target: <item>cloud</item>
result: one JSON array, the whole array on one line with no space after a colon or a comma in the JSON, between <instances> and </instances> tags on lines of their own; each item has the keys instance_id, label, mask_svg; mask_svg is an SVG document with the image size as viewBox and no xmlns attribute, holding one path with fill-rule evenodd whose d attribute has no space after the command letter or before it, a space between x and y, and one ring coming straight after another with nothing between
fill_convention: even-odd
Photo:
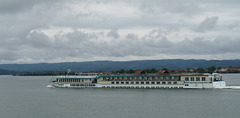
<instances>
[{"instance_id":1,"label":"cloud","mask_svg":"<svg viewBox=\"0 0 240 118\"><path fill-rule=\"evenodd\" d=\"M163 31L159 29L154 29L154 30L145 35L141 37L135 34L127 34L126 37L121 37L117 40L111 37L102 41L102 37L107 38L108 34L104 35L99 33L86 33L78 30L65 34L56 34L55 38L51 39L46 35L40 32L35 31L30 34L27 40L26 44L17 49L19 53L14 53L17 51L8 51L9 57L4 50L0 54L4 56L0 60L7 60L16 61L20 59L25 61L30 59L34 62L38 62L43 60L46 61L46 60L51 61L57 59L62 60L69 59L77 59L90 60L97 57L100 58L118 58L139 57L144 57L148 58L150 56L162 55L170 57L176 55L182 56L189 55L193 57L201 55L213 55L235 53L237 54L239 52L240 48L237 46L240 42L239 38L233 39L226 37L219 37L211 41L203 38L187 39L178 42L170 41L167 37L168 35L163 36Z\"/></svg>"},{"instance_id":2,"label":"cloud","mask_svg":"<svg viewBox=\"0 0 240 118\"><path fill-rule=\"evenodd\" d=\"M117 39L121 36L117 33L119 32L115 29L111 30L107 35L108 37L112 37L116 39Z\"/></svg>"},{"instance_id":3,"label":"cloud","mask_svg":"<svg viewBox=\"0 0 240 118\"><path fill-rule=\"evenodd\" d=\"M199 24L195 30L195 31L200 32L204 32L214 29L217 23L217 21L219 17L217 16L213 16L215 17L208 17L204 19L206 20L204 20Z\"/></svg>"},{"instance_id":4,"label":"cloud","mask_svg":"<svg viewBox=\"0 0 240 118\"><path fill-rule=\"evenodd\" d=\"M239 43L239 12L239 8L234 1L229 2L221 1L216 2L210 1L197 1L183 0L185 1L172 0L168 1L164 0L151 0L147 1L143 0L136 0L126 1L118 0L114 1L98 0L93 1L87 0L82 1L50 0L43 0L39 1L33 0L22 0L21 2L16 0L1 0L0 5L0 63L22 63L51 62L68 61L109 60L125 60L171 58L185 58L189 57L196 58L200 56L205 59L209 59L217 55L219 59L231 57L231 59L240 58L238 45Z\"/></svg>"},{"instance_id":5,"label":"cloud","mask_svg":"<svg viewBox=\"0 0 240 118\"><path fill-rule=\"evenodd\" d=\"M228 28L234 30L232 29L236 29L240 27L240 23L239 22L235 22L233 23L229 25L228 24Z\"/></svg>"},{"instance_id":6,"label":"cloud","mask_svg":"<svg viewBox=\"0 0 240 118\"><path fill-rule=\"evenodd\" d=\"M30 10L35 6L41 4L47 5L49 4L53 4L59 0L39 0L41 1L37 0L20 0L22 1L16 0L1 0L0 3L0 14L1 12L4 13L17 13L17 12ZM60 0L62 1L64 0Z\"/></svg>"}]
</instances>

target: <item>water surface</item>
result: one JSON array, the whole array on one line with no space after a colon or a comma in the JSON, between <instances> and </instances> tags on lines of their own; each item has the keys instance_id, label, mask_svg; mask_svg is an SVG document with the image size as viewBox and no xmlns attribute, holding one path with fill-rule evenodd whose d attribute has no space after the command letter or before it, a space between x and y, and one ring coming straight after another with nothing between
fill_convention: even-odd
<instances>
[{"instance_id":1,"label":"water surface","mask_svg":"<svg viewBox=\"0 0 240 118\"><path fill-rule=\"evenodd\" d=\"M95 88L72 89L68 88L49 88L45 87L49 84L51 77L43 77L39 76L35 77L15 76L0 76L0 117L3 118L95 118L151 118L204 118L239 118L240 114L239 110L240 108L240 90L234 89L127 89ZM236 86L240 86L240 74L224 74L223 77L227 83L227 85Z\"/></svg>"}]
</instances>

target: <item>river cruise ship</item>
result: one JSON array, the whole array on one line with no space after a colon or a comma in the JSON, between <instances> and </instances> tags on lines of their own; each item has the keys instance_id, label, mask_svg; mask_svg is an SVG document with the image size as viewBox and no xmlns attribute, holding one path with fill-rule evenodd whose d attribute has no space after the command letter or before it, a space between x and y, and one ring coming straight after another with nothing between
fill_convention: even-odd
<instances>
[{"instance_id":1,"label":"river cruise ship","mask_svg":"<svg viewBox=\"0 0 240 118\"><path fill-rule=\"evenodd\" d=\"M66 88L64 87L77 88L225 88L226 86L225 82L220 75L216 73L210 74L154 74L156 75L150 74L143 74L137 75L133 74L131 75L124 74L126 75L104 75L96 73L81 73L81 74L73 76L67 76L69 75L56 77L51 80L52 84L49 86L56 87L61 87Z\"/></svg>"}]
</instances>

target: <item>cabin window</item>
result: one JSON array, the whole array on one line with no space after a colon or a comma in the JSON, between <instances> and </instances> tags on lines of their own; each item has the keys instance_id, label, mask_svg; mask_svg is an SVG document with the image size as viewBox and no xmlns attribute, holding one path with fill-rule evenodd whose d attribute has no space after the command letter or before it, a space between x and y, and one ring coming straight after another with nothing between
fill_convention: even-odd
<instances>
[{"instance_id":1,"label":"cabin window","mask_svg":"<svg viewBox=\"0 0 240 118\"><path fill-rule=\"evenodd\" d=\"M157 84L160 84L160 82L157 82Z\"/></svg>"},{"instance_id":2,"label":"cabin window","mask_svg":"<svg viewBox=\"0 0 240 118\"><path fill-rule=\"evenodd\" d=\"M110 82L113 84L114 84L114 82Z\"/></svg>"},{"instance_id":3,"label":"cabin window","mask_svg":"<svg viewBox=\"0 0 240 118\"><path fill-rule=\"evenodd\" d=\"M185 84L185 86L189 86L189 84Z\"/></svg>"},{"instance_id":4,"label":"cabin window","mask_svg":"<svg viewBox=\"0 0 240 118\"><path fill-rule=\"evenodd\" d=\"M171 82L168 82L168 84L171 84Z\"/></svg>"},{"instance_id":5,"label":"cabin window","mask_svg":"<svg viewBox=\"0 0 240 118\"><path fill-rule=\"evenodd\" d=\"M155 84L155 82L151 82L151 84Z\"/></svg>"},{"instance_id":6,"label":"cabin window","mask_svg":"<svg viewBox=\"0 0 240 118\"><path fill-rule=\"evenodd\" d=\"M200 77L196 77L196 81L200 81Z\"/></svg>"},{"instance_id":7,"label":"cabin window","mask_svg":"<svg viewBox=\"0 0 240 118\"><path fill-rule=\"evenodd\" d=\"M185 81L189 81L189 77L185 77Z\"/></svg>"},{"instance_id":8,"label":"cabin window","mask_svg":"<svg viewBox=\"0 0 240 118\"><path fill-rule=\"evenodd\" d=\"M131 84L134 84L134 82L131 82Z\"/></svg>"},{"instance_id":9,"label":"cabin window","mask_svg":"<svg viewBox=\"0 0 240 118\"><path fill-rule=\"evenodd\" d=\"M136 84L139 84L139 82L136 82Z\"/></svg>"},{"instance_id":10,"label":"cabin window","mask_svg":"<svg viewBox=\"0 0 240 118\"><path fill-rule=\"evenodd\" d=\"M206 81L206 78L204 77L202 77L202 81Z\"/></svg>"},{"instance_id":11,"label":"cabin window","mask_svg":"<svg viewBox=\"0 0 240 118\"><path fill-rule=\"evenodd\" d=\"M162 84L166 84L166 82L162 82Z\"/></svg>"},{"instance_id":12,"label":"cabin window","mask_svg":"<svg viewBox=\"0 0 240 118\"><path fill-rule=\"evenodd\" d=\"M124 82L121 82L121 84L124 84Z\"/></svg>"},{"instance_id":13,"label":"cabin window","mask_svg":"<svg viewBox=\"0 0 240 118\"><path fill-rule=\"evenodd\" d=\"M177 84L177 82L174 82L174 84Z\"/></svg>"},{"instance_id":14,"label":"cabin window","mask_svg":"<svg viewBox=\"0 0 240 118\"><path fill-rule=\"evenodd\" d=\"M149 84L149 82L146 82L146 84Z\"/></svg>"},{"instance_id":15,"label":"cabin window","mask_svg":"<svg viewBox=\"0 0 240 118\"><path fill-rule=\"evenodd\" d=\"M141 84L144 84L144 82L141 82Z\"/></svg>"},{"instance_id":16,"label":"cabin window","mask_svg":"<svg viewBox=\"0 0 240 118\"><path fill-rule=\"evenodd\" d=\"M126 84L129 84L129 82L126 82Z\"/></svg>"},{"instance_id":17,"label":"cabin window","mask_svg":"<svg viewBox=\"0 0 240 118\"><path fill-rule=\"evenodd\" d=\"M116 84L119 84L119 82L116 82Z\"/></svg>"},{"instance_id":18,"label":"cabin window","mask_svg":"<svg viewBox=\"0 0 240 118\"><path fill-rule=\"evenodd\" d=\"M194 77L191 77L191 81L194 81Z\"/></svg>"},{"instance_id":19,"label":"cabin window","mask_svg":"<svg viewBox=\"0 0 240 118\"><path fill-rule=\"evenodd\" d=\"M174 77L174 81L179 81L178 78L179 77Z\"/></svg>"}]
</instances>

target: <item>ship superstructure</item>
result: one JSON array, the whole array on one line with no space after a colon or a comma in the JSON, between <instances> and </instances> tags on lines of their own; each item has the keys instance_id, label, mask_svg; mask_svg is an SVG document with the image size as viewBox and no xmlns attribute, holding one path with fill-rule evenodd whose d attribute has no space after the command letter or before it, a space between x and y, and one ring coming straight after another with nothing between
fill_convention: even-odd
<instances>
[{"instance_id":1,"label":"ship superstructure","mask_svg":"<svg viewBox=\"0 0 240 118\"><path fill-rule=\"evenodd\" d=\"M210 74L165 74L161 75L155 74L131 75L127 74L119 75L104 75L96 73L81 73L81 74L74 76L62 76L54 78L52 85L52 86L57 87L62 87L83 88L93 87L102 88L222 88L226 87L225 81L221 79L223 77L216 73Z\"/></svg>"}]
</instances>

